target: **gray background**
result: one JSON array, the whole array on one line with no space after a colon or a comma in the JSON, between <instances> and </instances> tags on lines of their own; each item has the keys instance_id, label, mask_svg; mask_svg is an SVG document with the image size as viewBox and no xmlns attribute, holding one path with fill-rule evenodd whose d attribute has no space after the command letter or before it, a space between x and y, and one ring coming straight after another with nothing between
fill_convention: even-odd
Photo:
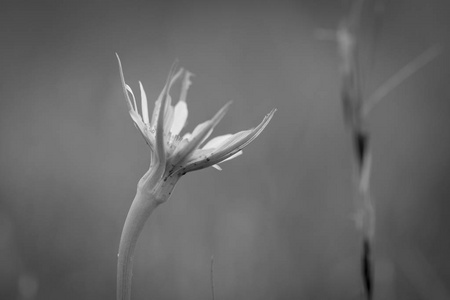
<instances>
[{"instance_id":1,"label":"gray background","mask_svg":"<svg viewBox=\"0 0 450 300\"><path fill-rule=\"evenodd\" d=\"M262 135L245 149L243 156L224 164L222 173L211 168L186 175L178 184L171 199L156 211L144 230L136 250L133 299L210 299L210 257L215 255L214 276L217 299L357 299L361 290L359 271L360 237L353 223L350 140L343 126L339 97L340 78L335 43L316 39L317 29L335 28L346 11L345 1L178 1L117 2L109 1L3 1L0 7L0 299L114 299L117 250L122 227L139 179L148 167L149 150L129 117L122 94L115 52L120 54L128 83L136 90L141 79L150 100L157 98L172 63L178 57L180 64L196 74L188 98L190 113L187 130L212 116L230 98L235 102L214 134L232 133L253 127L275 106L279 111ZM438 43L444 47L443 54L391 93L370 117L374 158L372 188L377 207L376 262L376 299L448 299L450 284L449 238L450 158L450 86L448 1L385 1L386 9L378 21L368 12L365 75L368 93L429 46Z\"/></svg>"}]
</instances>

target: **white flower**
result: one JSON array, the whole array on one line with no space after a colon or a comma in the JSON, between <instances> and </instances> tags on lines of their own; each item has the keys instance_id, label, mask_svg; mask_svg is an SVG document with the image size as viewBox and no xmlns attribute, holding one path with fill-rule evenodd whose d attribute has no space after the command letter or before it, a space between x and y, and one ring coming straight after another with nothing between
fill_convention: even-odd
<instances>
[{"instance_id":1,"label":"white flower","mask_svg":"<svg viewBox=\"0 0 450 300\"><path fill-rule=\"evenodd\" d=\"M229 102L217 112L213 118L196 126L192 133L186 133L181 138L180 133L185 126L188 115L188 110L186 102L186 97L191 81L192 73L182 69L175 72L175 64L171 69L165 85L154 105L153 112L150 119L147 97L142 85L139 81L141 98L141 112L139 113L136 99L132 90L125 82L119 57L117 56L119 62L121 79L128 108L131 117L151 149L151 166L164 167L163 176L183 175L188 172L212 166L220 170L218 164L242 154L242 149L254 140L264 129L271 119L276 109L272 110L257 127L236 133L218 136L206 142L215 127L226 113L231 103ZM178 80L182 80L180 99L174 107L170 94L171 87Z\"/></svg>"},{"instance_id":2,"label":"white flower","mask_svg":"<svg viewBox=\"0 0 450 300\"><path fill-rule=\"evenodd\" d=\"M119 57L117 57L119 61L120 73L124 93L129 112L137 128L139 129L151 150L151 157L150 168L138 183L137 192L126 218L119 247L117 277L117 299L124 300L130 299L131 291L132 259L137 240L146 221L154 209L169 198L177 182L181 176L188 172L212 166L221 169L217 164L233 158L242 154L242 149L255 139L263 130L271 119L275 111L271 111L257 127L234 134L229 134L216 137L206 142L215 127L226 113L231 103L227 103L212 119L198 125L191 133L187 133L180 137L188 116L186 97L192 73L181 69L175 73L175 65L171 69L165 85L154 106L153 112L150 118L146 94L140 82L141 113L139 113L137 102L132 90L125 82ZM182 80L180 99L174 107L171 102L170 89L177 80Z\"/></svg>"}]
</instances>

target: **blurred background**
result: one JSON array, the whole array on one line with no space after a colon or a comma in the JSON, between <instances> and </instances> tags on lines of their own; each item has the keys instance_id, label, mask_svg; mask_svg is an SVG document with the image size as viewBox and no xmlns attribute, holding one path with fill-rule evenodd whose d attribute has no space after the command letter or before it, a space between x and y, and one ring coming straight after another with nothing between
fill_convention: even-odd
<instances>
[{"instance_id":1,"label":"blurred background","mask_svg":"<svg viewBox=\"0 0 450 300\"><path fill-rule=\"evenodd\" d=\"M188 95L189 115L187 130L210 117L230 99L235 103L213 134L234 133L257 125L274 106L278 110L268 128L236 159L225 163L221 172L211 168L186 175L178 184L170 200L156 210L145 227L136 249L132 299L211 299L210 262L214 255L215 299L359 299L362 287L359 270L361 239L353 220L351 141L343 125L340 98L339 59L334 42L317 39L317 31L336 28L348 8L348 1L299 0L295 1L155 1L132 2L96 1L3 1L0 5L0 299L115 299L116 257L122 226L136 190L136 184L148 167L150 151L129 117L123 97L115 51L121 56L127 82L136 91L141 80L152 102L160 92L174 59L196 75ZM367 94L431 45L440 44L445 49L441 55L389 94L370 116L373 156L372 193L376 200L377 228L374 255L376 263L375 299L450 299L450 176L450 48L448 0L379 1L380 13L366 12L367 35L365 71Z\"/></svg>"}]
</instances>

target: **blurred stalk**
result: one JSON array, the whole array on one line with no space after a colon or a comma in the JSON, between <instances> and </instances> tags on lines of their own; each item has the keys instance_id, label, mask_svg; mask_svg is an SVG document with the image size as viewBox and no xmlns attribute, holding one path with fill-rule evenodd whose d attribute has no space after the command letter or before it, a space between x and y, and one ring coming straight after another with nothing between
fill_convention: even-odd
<instances>
[{"instance_id":1,"label":"blurred stalk","mask_svg":"<svg viewBox=\"0 0 450 300\"><path fill-rule=\"evenodd\" d=\"M359 49L358 30L361 25L361 18L365 0L357 0L352 3L348 16L342 20L336 35L341 62L340 68L342 81L341 96L345 124L351 136L354 161L354 178L355 194L356 216L356 228L362 232L361 276L366 297L369 300L373 299L373 265L371 253L375 228L375 212L370 193L371 154L369 147L369 134L365 127L365 120L363 114L362 74L359 64Z\"/></svg>"},{"instance_id":2,"label":"blurred stalk","mask_svg":"<svg viewBox=\"0 0 450 300\"><path fill-rule=\"evenodd\" d=\"M362 73L359 62L360 40L360 31L362 27L362 13L367 0L354 0L351 5L349 14L342 20L335 37L337 43L341 61L340 68L342 82L341 91L341 98L345 125L351 136L354 161L354 176L356 219L356 226L362 235L361 272L365 294L368 300L373 299L373 262L372 253L375 231L375 209L370 190L370 179L372 163L370 145L370 134L366 128L367 116L376 105L392 90L439 55L442 49L438 46L431 47L408 64L391 77L368 98L364 99Z\"/></svg>"},{"instance_id":3,"label":"blurred stalk","mask_svg":"<svg viewBox=\"0 0 450 300\"><path fill-rule=\"evenodd\" d=\"M211 288L212 300L215 300L215 296L214 279L213 267L214 265L214 256L211 256L210 269L210 280Z\"/></svg>"}]
</instances>

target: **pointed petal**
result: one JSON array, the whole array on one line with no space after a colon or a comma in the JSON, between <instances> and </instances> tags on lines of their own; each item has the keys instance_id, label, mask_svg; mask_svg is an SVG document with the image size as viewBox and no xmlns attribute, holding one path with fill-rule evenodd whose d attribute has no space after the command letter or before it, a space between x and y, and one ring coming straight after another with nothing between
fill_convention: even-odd
<instances>
[{"instance_id":1,"label":"pointed petal","mask_svg":"<svg viewBox=\"0 0 450 300\"><path fill-rule=\"evenodd\" d=\"M159 100L155 101L150 126L151 128L155 128L156 126L156 121L157 121L160 108L161 103L161 99L157 99Z\"/></svg>"},{"instance_id":2,"label":"pointed petal","mask_svg":"<svg viewBox=\"0 0 450 300\"><path fill-rule=\"evenodd\" d=\"M225 149L232 148L238 144L242 141L246 139L252 134L255 132L256 128L246 130L236 133L231 137L222 143L220 147L216 148L216 153L219 151L223 151L223 149Z\"/></svg>"},{"instance_id":3,"label":"pointed petal","mask_svg":"<svg viewBox=\"0 0 450 300\"><path fill-rule=\"evenodd\" d=\"M170 82L168 89L168 93L169 93L172 86L181 76L184 70L183 68L180 68L173 76ZM171 105L171 99L168 99L167 105ZM177 63L176 61L175 64Z\"/></svg>"},{"instance_id":4,"label":"pointed petal","mask_svg":"<svg viewBox=\"0 0 450 300\"><path fill-rule=\"evenodd\" d=\"M188 115L188 111L186 101L187 92L191 84L190 77L194 75L190 71L185 71L185 73L181 89L180 98L174 109L174 116L173 123L170 129L170 132L175 135L178 135L185 126Z\"/></svg>"},{"instance_id":5,"label":"pointed petal","mask_svg":"<svg viewBox=\"0 0 450 300\"><path fill-rule=\"evenodd\" d=\"M226 161L231 160L243 154L243 151L241 150L237 152L231 156L221 161L220 163L222 163Z\"/></svg>"},{"instance_id":6,"label":"pointed petal","mask_svg":"<svg viewBox=\"0 0 450 300\"><path fill-rule=\"evenodd\" d=\"M224 135L215 137L207 142L202 148L203 149L209 149L213 148L213 149L217 148L223 144L226 140L233 136L232 134L228 134Z\"/></svg>"},{"instance_id":7,"label":"pointed petal","mask_svg":"<svg viewBox=\"0 0 450 300\"><path fill-rule=\"evenodd\" d=\"M185 101L179 101L176 105L174 109L174 115L173 122L171 127L170 132L175 135L178 135L184 127L188 116L188 112L187 105Z\"/></svg>"},{"instance_id":8,"label":"pointed petal","mask_svg":"<svg viewBox=\"0 0 450 300\"><path fill-rule=\"evenodd\" d=\"M177 65L174 63L170 71L165 85L158 101L160 101L158 114L157 114L155 122L156 124L156 144L157 154L160 162L164 162L166 160L165 145L164 136L165 138L164 129L164 117L166 109L167 102L169 97L169 90L170 84L173 78L174 71ZM153 124L153 118L152 121Z\"/></svg>"},{"instance_id":9,"label":"pointed petal","mask_svg":"<svg viewBox=\"0 0 450 300\"><path fill-rule=\"evenodd\" d=\"M166 134L170 132L170 129L173 123L174 117L174 109L172 105L167 105L167 107L165 113L164 127L164 131ZM171 99L170 95L167 95L168 101L172 100Z\"/></svg>"},{"instance_id":10,"label":"pointed petal","mask_svg":"<svg viewBox=\"0 0 450 300\"><path fill-rule=\"evenodd\" d=\"M216 126L226 113L229 108L231 101L230 101L216 113L216 115L210 120L200 124L194 129L191 140L187 144L183 140L177 147L174 152L173 159L172 163L176 165L190 153L196 149L204 140L208 138L212 131L215 126Z\"/></svg>"},{"instance_id":11,"label":"pointed petal","mask_svg":"<svg viewBox=\"0 0 450 300\"><path fill-rule=\"evenodd\" d=\"M218 163L222 164L220 163L222 163L229 160L233 159L243 154L243 151L242 150L238 152L226 159ZM219 164L216 164L212 165L212 167L220 171L222 171L222 169L219 165Z\"/></svg>"},{"instance_id":12,"label":"pointed petal","mask_svg":"<svg viewBox=\"0 0 450 300\"><path fill-rule=\"evenodd\" d=\"M181 68L171 79L167 93L167 101L165 111L164 131L165 133L169 133L171 128L174 121L174 108L171 104L172 99L170 95L170 90L173 84L180 78L182 73L183 73L183 69Z\"/></svg>"},{"instance_id":13,"label":"pointed petal","mask_svg":"<svg viewBox=\"0 0 450 300\"><path fill-rule=\"evenodd\" d=\"M122 67L120 59L117 53L116 54L119 65L121 79L123 91L125 96L129 113L135 125L139 130L144 138L146 142L150 147L152 151L154 151L155 143L154 137L148 132L146 126L142 120L141 116L137 113L137 107L134 95L131 88L126 84L124 79ZM133 104L129 97L128 92L132 94L133 100Z\"/></svg>"},{"instance_id":14,"label":"pointed petal","mask_svg":"<svg viewBox=\"0 0 450 300\"><path fill-rule=\"evenodd\" d=\"M188 71L185 71L185 76L184 76L181 90L179 102L186 102L187 91L192 83L190 79L194 74Z\"/></svg>"},{"instance_id":15,"label":"pointed petal","mask_svg":"<svg viewBox=\"0 0 450 300\"><path fill-rule=\"evenodd\" d=\"M144 138L146 142L150 147L153 152L154 150L155 144L155 140L153 135L148 132L146 126L143 122L139 114L138 114L134 111L129 111L130 115L134 122L136 127L138 128Z\"/></svg>"},{"instance_id":16,"label":"pointed petal","mask_svg":"<svg viewBox=\"0 0 450 300\"><path fill-rule=\"evenodd\" d=\"M136 112L134 110L130 110L129 113L133 121L136 125L141 131L144 131L145 127L145 125L142 120L141 116Z\"/></svg>"},{"instance_id":17,"label":"pointed petal","mask_svg":"<svg viewBox=\"0 0 450 300\"><path fill-rule=\"evenodd\" d=\"M122 66L120 59L117 53L116 52L116 56L118 60L120 76L123 90L123 92L127 101L126 101L129 111L133 110L133 107L130 99L127 92L127 84L125 83Z\"/></svg>"},{"instance_id":18,"label":"pointed petal","mask_svg":"<svg viewBox=\"0 0 450 300\"><path fill-rule=\"evenodd\" d=\"M160 106L163 99L170 91L170 88L181 75L183 71L183 69L178 70L178 72L174 75L175 70L177 65L177 61L175 61L172 66L167 79L165 85L158 98L155 102L151 123L151 128L155 127L157 123L158 116L160 111ZM171 101L171 99L166 99L168 100L166 105L170 105ZM164 107L164 112L166 109L166 107Z\"/></svg>"},{"instance_id":19,"label":"pointed petal","mask_svg":"<svg viewBox=\"0 0 450 300\"><path fill-rule=\"evenodd\" d=\"M145 124L149 124L148 105L146 94L141 82L139 81L141 96L141 107L143 120Z\"/></svg>"},{"instance_id":20,"label":"pointed petal","mask_svg":"<svg viewBox=\"0 0 450 300\"><path fill-rule=\"evenodd\" d=\"M272 118L277 109L273 109L268 115L266 115L262 122L255 128L249 133L244 132L240 133L243 135L237 135L234 141L231 139L222 145L215 156L218 157L220 156L219 152L226 153L231 150L232 151L225 155L229 157L235 153L242 149L252 142L265 128ZM240 150L232 150L233 146Z\"/></svg>"},{"instance_id":21,"label":"pointed petal","mask_svg":"<svg viewBox=\"0 0 450 300\"><path fill-rule=\"evenodd\" d=\"M264 129L270 121L277 109L273 109L256 128L249 130L239 132L235 134L222 143L222 145L216 149L206 149L196 150L192 155L184 169L187 172L208 167L226 160L234 156L255 139Z\"/></svg>"},{"instance_id":22,"label":"pointed petal","mask_svg":"<svg viewBox=\"0 0 450 300\"><path fill-rule=\"evenodd\" d=\"M126 90L132 95L133 103L133 108L137 113L138 111L138 110L134 94L131 88L127 83L126 86Z\"/></svg>"}]
</instances>

